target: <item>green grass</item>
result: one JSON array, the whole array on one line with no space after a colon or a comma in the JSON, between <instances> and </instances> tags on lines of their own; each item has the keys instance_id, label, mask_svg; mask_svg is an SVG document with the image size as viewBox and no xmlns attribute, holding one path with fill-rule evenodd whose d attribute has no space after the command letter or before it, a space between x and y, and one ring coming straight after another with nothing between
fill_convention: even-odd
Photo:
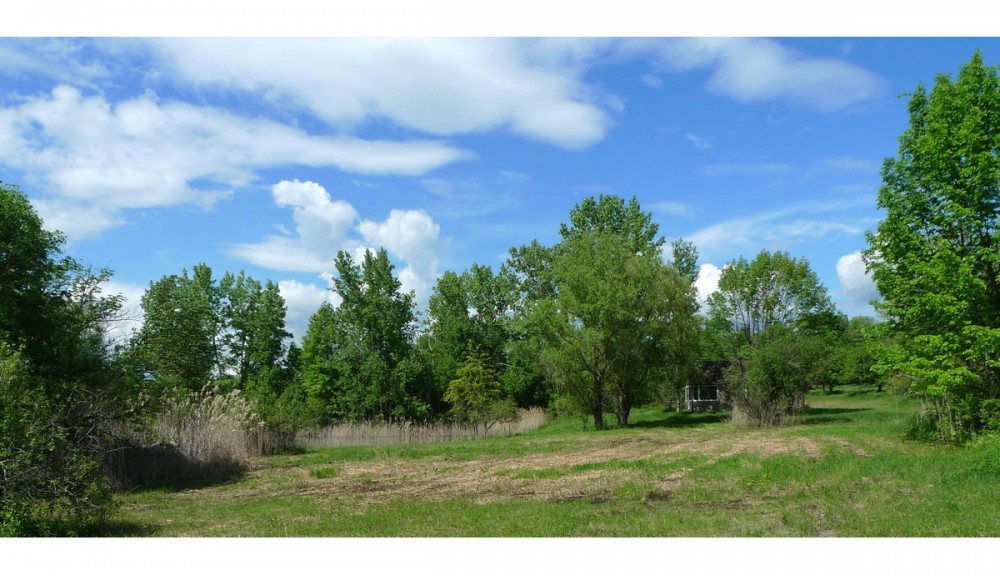
<instances>
[{"instance_id":1,"label":"green grass","mask_svg":"<svg viewBox=\"0 0 1000 575\"><path fill-rule=\"evenodd\" d=\"M169 536L745 536L1000 536L1000 440L962 448L907 441L904 437L917 406L905 397L848 387L834 394L815 393L808 398L809 409L790 425L773 430L734 427L717 414L681 414L650 408L637 411L630 428L592 431L578 419L557 421L523 436L448 443L369 447L324 448L259 460L255 471L212 485L181 489L162 489L124 494L110 534Z\"/></svg>"}]
</instances>

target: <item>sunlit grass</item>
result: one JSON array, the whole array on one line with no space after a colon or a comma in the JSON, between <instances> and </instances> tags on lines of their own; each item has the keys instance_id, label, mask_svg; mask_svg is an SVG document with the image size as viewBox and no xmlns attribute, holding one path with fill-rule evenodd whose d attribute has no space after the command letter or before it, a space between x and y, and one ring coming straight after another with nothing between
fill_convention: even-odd
<instances>
[{"instance_id":1,"label":"sunlit grass","mask_svg":"<svg viewBox=\"0 0 1000 575\"><path fill-rule=\"evenodd\" d=\"M317 448L302 454L258 459L255 470L228 483L192 489L137 492L123 496L119 522L123 533L168 536L914 536L1000 536L1000 447L992 443L966 448L926 444L903 439L917 404L903 397L849 387L837 394L816 393L809 397L809 408L792 425L775 429L748 429L727 424L724 414L682 414L651 408L638 411L630 428L592 431L578 419L555 421L534 432L512 437L427 444Z\"/></svg>"}]
</instances>

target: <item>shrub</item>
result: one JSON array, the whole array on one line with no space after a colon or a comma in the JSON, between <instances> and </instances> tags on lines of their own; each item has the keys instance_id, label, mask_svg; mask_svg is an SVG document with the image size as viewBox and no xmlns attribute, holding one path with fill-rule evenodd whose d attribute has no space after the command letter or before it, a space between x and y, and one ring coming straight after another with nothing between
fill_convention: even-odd
<instances>
[{"instance_id":1,"label":"shrub","mask_svg":"<svg viewBox=\"0 0 1000 575\"><path fill-rule=\"evenodd\" d=\"M781 425L786 415L802 408L804 396L809 387L809 371L814 359L810 356L813 347L806 344L806 338L783 326L774 326L758 336L755 347L751 349L746 364L737 361L726 373L734 396L733 422L765 426Z\"/></svg>"},{"instance_id":2,"label":"shrub","mask_svg":"<svg viewBox=\"0 0 1000 575\"><path fill-rule=\"evenodd\" d=\"M0 536L34 536L51 534L48 527L54 519L83 524L102 519L111 502L110 486L101 472L97 445L87 435L89 430L72 417L72 411L53 404L32 380L27 363L19 352L0 341L0 476Z\"/></svg>"}]
</instances>

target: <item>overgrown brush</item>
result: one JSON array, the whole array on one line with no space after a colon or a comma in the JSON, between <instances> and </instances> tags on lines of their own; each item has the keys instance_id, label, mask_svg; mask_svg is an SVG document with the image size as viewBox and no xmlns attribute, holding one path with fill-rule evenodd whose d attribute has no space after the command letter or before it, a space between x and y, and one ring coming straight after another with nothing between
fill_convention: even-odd
<instances>
[{"instance_id":1,"label":"overgrown brush","mask_svg":"<svg viewBox=\"0 0 1000 575\"><path fill-rule=\"evenodd\" d=\"M416 423L410 422L388 423L372 423L366 422L344 423L302 430L296 435L296 444L302 447L405 444L414 443L426 443L473 439L485 437L504 437L536 429L545 422L545 412L537 407L527 410L522 410L520 419L516 421L496 424L484 431L483 426L450 422L436 423Z\"/></svg>"},{"instance_id":2,"label":"overgrown brush","mask_svg":"<svg viewBox=\"0 0 1000 575\"><path fill-rule=\"evenodd\" d=\"M270 453L287 446L293 439L292 434L269 431L252 403L237 389L224 394L220 388L208 385L198 392L188 395L166 394L154 419L144 428L125 426L118 432L119 444L106 458L105 469L117 488L125 488L141 485L155 485L198 478L216 473L237 471L247 468L253 458Z\"/></svg>"}]
</instances>

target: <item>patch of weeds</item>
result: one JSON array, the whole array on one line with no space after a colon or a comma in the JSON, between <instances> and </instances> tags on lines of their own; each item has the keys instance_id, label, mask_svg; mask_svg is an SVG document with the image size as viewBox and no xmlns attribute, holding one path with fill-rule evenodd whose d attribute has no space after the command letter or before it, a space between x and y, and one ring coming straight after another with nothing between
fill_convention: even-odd
<instances>
[{"instance_id":1,"label":"patch of weeds","mask_svg":"<svg viewBox=\"0 0 1000 575\"><path fill-rule=\"evenodd\" d=\"M995 483L1000 477L1000 434L986 434L975 440L972 444L958 452L957 461L943 472L943 481L947 483L986 482Z\"/></svg>"},{"instance_id":2,"label":"patch of weeds","mask_svg":"<svg viewBox=\"0 0 1000 575\"><path fill-rule=\"evenodd\" d=\"M335 477L340 472L339 468L333 467L322 467L324 468L315 469L310 472L310 476L319 479L323 479Z\"/></svg>"},{"instance_id":3,"label":"patch of weeds","mask_svg":"<svg viewBox=\"0 0 1000 575\"><path fill-rule=\"evenodd\" d=\"M580 472L600 470L615 470L638 469L650 467L651 463L647 460L612 460L608 461L593 462L574 465L569 468L574 472Z\"/></svg>"},{"instance_id":4,"label":"patch of weeds","mask_svg":"<svg viewBox=\"0 0 1000 575\"><path fill-rule=\"evenodd\" d=\"M359 474L356 478L357 482L361 485L367 486L372 485L375 481L373 474L366 472Z\"/></svg>"},{"instance_id":5,"label":"patch of weeds","mask_svg":"<svg viewBox=\"0 0 1000 575\"><path fill-rule=\"evenodd\" d=\"M550 468L545 469L521 469L509 471L503 471L497 474L514 479L527 479L531 480L563 477L570 473L566 469Z\"/></svg>"}]
</instances>

